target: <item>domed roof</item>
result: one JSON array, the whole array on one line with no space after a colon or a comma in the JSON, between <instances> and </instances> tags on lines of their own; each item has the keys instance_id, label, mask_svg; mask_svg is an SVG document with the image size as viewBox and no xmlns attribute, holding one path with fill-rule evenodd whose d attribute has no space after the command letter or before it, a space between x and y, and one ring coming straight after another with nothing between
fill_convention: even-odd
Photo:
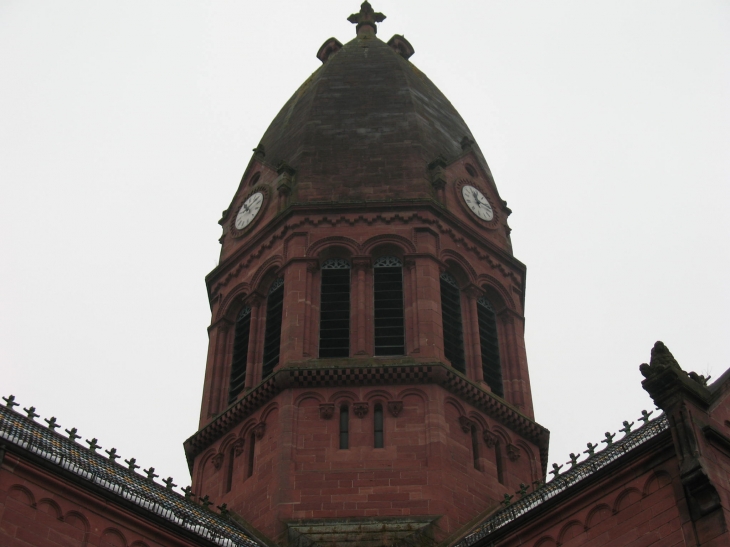
<instances>
[{"instance_id":1,"label":"domed roof","mask_svg":"<svg viewBox=\"0 0 730 547\"><path fill-rule=\"evenodd\" d=\"M464 137L472 138L469 129L453 106L435 85L406 58L412 51L409 42L397 35L387 44L375 36L372 27L358 25L358 36L342 47L334 38L326 42L318 56L325 62L292 96L275 118L261 140L267 163L276 165L283 160L297 170L293 202L370 201L429 198L432 191L428 179L428 164L441 155L449 162L463 153L460 143Z\"/></svg>"}]
</instances>

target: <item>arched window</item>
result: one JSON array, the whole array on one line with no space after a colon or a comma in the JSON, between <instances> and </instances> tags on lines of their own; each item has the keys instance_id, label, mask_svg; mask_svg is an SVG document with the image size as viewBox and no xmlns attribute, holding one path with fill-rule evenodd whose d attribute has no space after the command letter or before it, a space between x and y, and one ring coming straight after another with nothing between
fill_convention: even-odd
<instances>
[{"instance_id":1,"label":"arched window","mask_svg":"<svg viewBox=\"0 0 730 547\"><path fill-rule=\"evenodd\" d=\"M271 285L267 299L266 314L266 319L262 374L262 380L269 376L279 361L281 337L281 330L283 306L284 286L284 280L280 277Z\"/></svg>"},{"instance_id":2,"label":"arched window","mask_svg":"<svg viewBox=\"0 0 730 547\"><path fill-rule=\"evenodd\" d=\"M340 408L340 418L339 447L341 449L349 449L349 409L347 405L343 404Z\"/></svg>"},{"instance_id":3,"label":"arched window","mask_svg":"<svg viewBox=\"0 0 730 547\"><path fill-rule=\"evenodd\" d=\"M250 331L251 315L251 307L244 307L238 315L235 326L235 331L233 349L233 357L231 367L228 400L228 404L234 402L243 389L245 384Z\"/></svg>"},{"instance_id":4,"label":"arched window","mask_svg":"<svg viewBox=\"0 0 730 547\"><path fill-rule=\"evenodd\" d=\"M499 484L504 484L503 464L504 465L502 452L501 441L497 441L494 447L495 453L495 459L497 471L497 476Z\"/></svg>"},{"instance_id":5,"label":"arched window","mask_svg":"<svg viewBox=\"0 0 730 547\"><path fill-rule=\"evenodd\" d=\"M232 481L234 469L235 447L231 446L228 451L228 456L227 467L225 488L225 492L230 492L232 487Z\"/></svg>"},{"instance_id":6,"label":"arched window","mask_svg":"<svg viewBox=\"0 0 730 547\"><path fill-rule=\"evenodd\" d=\"M384 448L384 428L383 409L382 404L378 403L374 406L374 448Z\"/></svg>"},{"instance_id":7,"label":"arched window","mask_svg":"<svg viewBox=\"0 0 730 547\"><path fill-rule=\"evenodd\" d=\"M460 372L465 373L465 358L464 356L462 318L460 300L460 290L456 281L449 273L443 273L440 277L440 283L444 349L445 357L449 359L453 367Z\"/></svg>"},{"instance_id":8,"label":"arched window","mask_svg":"<svg viewBox=\"0 0 730 547\"><path fill-rule=\"evenodd\" d=\"M494 309L489 301L484 297L480 297L477 302L477 306L482 364L482 369L484 381L489 385L493 393L503 398L504 394L497 331L496 317Z\"/></svg>"},{"instance_id":9,"label":"arched window","mask_svg":"<svg viewBox=\"0 0 730 547\"><path fill-rule=\"evenodd\" d=\"M471 433L472 446L473 460L473 464L474 468L478 470L480 469L479 462L479 445L476 426L473 423L470 427Z\"/></svg>"},{"instance_id":10,"label":"arched window","mask_svg":"<svg viewBox=\"0 0 730 547\"><path fill-rule=\"evenodd\" d=\"M349 357L350 353L350 263L346 260L339 258L327 259L322 265L321 270L320 330L319 351L319 358Z\"/></svg>"},{"instance_id":11,"label":"arched window","mask_svg":"<svg viewBox=\"0 0 730 547\"><path fill-rule=\"evenodd\" d=\"M387 256L376 259L374 267L374 355L405 355L404 313L402 263L398 257Z\"/></svg>"}]
</instances>

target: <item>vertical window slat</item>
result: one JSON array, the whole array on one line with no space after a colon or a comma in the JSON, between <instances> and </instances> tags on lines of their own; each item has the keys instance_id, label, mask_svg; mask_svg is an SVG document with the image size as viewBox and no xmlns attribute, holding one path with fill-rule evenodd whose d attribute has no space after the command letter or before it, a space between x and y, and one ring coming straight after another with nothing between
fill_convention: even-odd
<instances>
[{"instance_id":1,"label":"vertical window slat","mask_svg":"<svg viewBox=\"0 0 730 547\"><path fill-rule=\"evenodd\" d=\"M323 263L321 273L320 325L319 358L350 357L350 265L345 259L329 259Z\"/></svg>"},{"instance_id":2,"label":"vertical window slat","mask_svg":"<svg viewBox=\"0 0 730 547\"><path fill-rule=\"evenodd\" d=\"M482 369L484 381L489 385L493 393L503 398L504 394L498 339L496 316L493 308L486 298L482 297L478 299L477 307L481 353Z\"/></svg>"},{"instance_id":3,"label":"vertical window slat","mask_svg":"<svg viewBox=\"0 0 730 547\"><path fill-rule=\"evenodd\" d=\"M239 314L236 322L235 329L232 360L229 387L228 404L234 402L245 386L247 361L250 333L251 309L247 306Z\"/></svg>"},{"instance_id":4,"label":"vertical window slat","mask_svg":"<svg viewBox=\"0 0 730 547\"><path fill-rule=\"evenodd\" d=\"M454 278L447 273L443 273L440 278L443 332L444 344L444 352L447 359L449 359L453 367L460 372L465 373L465 360L463 342L463 333L462 318L460 302L460 291Z\"/></svg>"},{"instance_id":5,"label":"vertical window slat","mask_svg":"<svg viewBox=\"0 0 730 547\"><path fill-rule=\"evenodd\" d=\"M349 409L347 405L342 405L340 409L340 424L339 447L341 449L349 449Z\"/></svg>"},{"instance_id":6,"label":"vertical window slat","mask_svg":"<svg viewBox=\"0 0 730 547\"><path fill-rule=\"evenodd\" d=\"M403 298L403 281L401 260L396 257L381 257L375 261L373 270L374 282L374 355L405 355L404 303Z\"/></svg>"},{"instance_id":7,"label":"vertical window slat","mask_svg":"<svg viewBox=\"0 0 730 547\"><path fill-rule=\"evenodd\" d=\"M281 339L281 329L283 313L283 300L284 292L283 279L277 279L272 285L267 298L266 318L262 374L262 380L270 376L274 368L279 362Z\"/></svg>"},{"instance_id":8,"label":"vertical window slat","mask_svg":"<svg viewBox=\"0 0 730 547\"><path fill-rule=\"evenodd\" d=\"M379 403L374 406L374 448L384 448L384 430L383 409L382 405Z\"/></svg>"}]
</instances>

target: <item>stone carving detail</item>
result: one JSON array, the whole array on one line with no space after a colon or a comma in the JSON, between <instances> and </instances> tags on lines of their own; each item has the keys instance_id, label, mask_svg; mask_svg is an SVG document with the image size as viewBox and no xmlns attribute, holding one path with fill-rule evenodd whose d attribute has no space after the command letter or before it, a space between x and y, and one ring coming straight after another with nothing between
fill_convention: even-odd
<instances>
[{"instance_id":1,"label":"stone carving detail","mask_svg":"<svg viewBox=\"0 0 730 547\"><path fill-rule=\"evenodd\" d=\"M334 403L324 403L319 405L319 411L321 420L322 419L328 420L332 418L334 414L335 407Z\"/></svg>"},{"instance_id":2,"label":"stone carving detail","mask_svg":"<svg viewBox=\"0 0 730 547\"><path fill-rule=\"evenodd\" d=\"M237 457L241 456L243 454L245 441L243 440L245 439L238 439L232 444L233 452L234 456Z\"/></svg>"},{"instance_id":3,"label":"stone carving detail","mask_svg":"<svg viewBox=\"0 0 730 547\"><path fill-rule=\"evenodd\" d=\"M485 443L488 448L494 448L500 439L495 434L490 431L486 430L483 433L483 438Z\"/></svg>"},{"instance_id":4,"label":"stone carving detail","mask_svg":"<svg viewBox=\"0 0 730 547\"><path fill-rule=\"evenodd\" d=\"M369 408L368 402L359 402L353 404L353 411L355 415L359 418L363 418L367 415Z\"/></svg>"},{"instance_id":5,"label":"stone carving detail","mask_svg":"<svg viewBox=\"0 0 730 547\"><path fill-rule=\"evenodd\" d=\"M403 401L388 401L387 406L388 410L393 417L397 417L401 412L403 408Z\"/></svg>"},{"instance_id":6,"label":"stone carving detail","mask_svg":"<svg viewBox=\"0 0 730 547\"><path fill-rule=\"evenodd\" d=\"M512 444L508 444L506 448L507 455L510 461L515 462L520 458L521 453L520 449L516 446Z\"/></svg>"},{"instance_id":7,"label":"stone carving detail","mask_svg":"<svg viewBox=\"0 0 730 547\"><path fill-rule=\"evenodd\" d=\"M219 452L213 456L212 460L211 460L215 469L218 470L221 468L223 462L224 456L224 454Z\"/></svg>"},{"instance_id":8,"label":"stone carving detail","mask_svg":"<svg viewBox=\"0 0 730 547\"><path fill-rule=\"evenodd\" d=\"M472 423L468 418L464 416L460 416L459 419L459 423L461 428L464 433L469 433L471 429Z\"/></svg>"},{"instance_id":9,"label":"stone carving detail","mask_svg":"<svg viewBox=\"0 0 730 547\"><path fill-rule=\"evenodd\" d=\"M266 426L265 422L259 422L253 429L253 433L256 439L259 440L263 438L265 432Z\"/></svg>"}]
</instances>

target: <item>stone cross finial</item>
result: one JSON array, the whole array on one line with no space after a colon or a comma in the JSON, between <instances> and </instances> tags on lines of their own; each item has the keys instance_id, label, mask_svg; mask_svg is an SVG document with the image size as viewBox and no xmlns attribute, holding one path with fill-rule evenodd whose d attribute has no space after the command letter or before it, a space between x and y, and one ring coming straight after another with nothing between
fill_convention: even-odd
<instances>
[{"instance_id":1,"label":"stone cross finial","mask_svg":"<svg viewBox=\"0 0 730 547\"><path fill-rule=\"evenodd\" d=\"M648 423L650 419L650 415L653 414L653 411L649 412L646 411L648 410L642 410L642 415L639 419L643 421L644 425Z\"/></svg>"},{"instance_id":2,"label":"stone cross finial","mask_svg":"<svg viewBox=\"0 0 730 547\"><path fill-rule=\"evenodd\" d=\"M32 420L36 417L37 417L41 416L39 414L35 413L36 408L34 406L30 406L30 408L23 408L24 412L26 412L27 416Z\"/></svg>"},{"instance_id":3,"label":"stone cross finial","mask_svg":"<svg viewBox=\"0 0 730 547\"><path fill-rule=\"evenodd\" d=\"M631 432L631 429L634 424L634 422L623 421L623 428L618 431L620 431L624 433L626 435Z\"/></svg>"},{"instance_id":4,"label":"stone cross finial","mask_svg":"<svg viewBox=\"0 0 730 547\"><path fill-rule=\"evenodd\" d=\"M598 446L598 444L593 444L589 442L586 446L587 446L588 450L584 451L584 453L588 454L588 457L594 456L595 450Z\"/></svg>"},{"instance_id":5,"label":"stone cross finial","mask_svg":"<svg viewBox=\"0 0 730 547\"><path fill-rule=\"evenodd\" d=\"M19 406L19 404L15 402L15 396L11 394L9 397L2 397L2 398L6 403L6 407L8 407L12 409L14 406Z\"/></svg>"},{"instance_id":6,"label":"stone cross finial","mask_svg":"<svg viewBox=\"0 0 730 547\"><path fill-rule=\"evenodd\" d=\"M527 491L529 487L530 486L523 483L520 483L519 487L519 491L515 492L520 495L521 498L527 495Z\"/></svg>"},{"instance_id":7,"label":"stone cross finial","mask_svg":"<svg viewBox=\"0 0 730 547\"><path fill-rule=\"evenodd\" d=\"M162 481L164 483L167 490L172 490L173 488L174 487L178 485L174 484L172 476L167 478Z\"/></svg>"},{"instance_id":8,"label":"stone cross finial","mask_svg":"<svg viewBox=\"0 0 730 547\"><path fill-rule=\"evenodd\" d=\"M377 34L377 28L376 23L382 22L387 17L383 14L375 11L367 0L362 3L360 12L350 15L347 20L352 23L357 25L356 30L357 35L360 35L362 27L367 27L371 28L373 33Z\"/></svg>"},{"instance_id":9,"label":"stone cross finial","mask_svg":"<svg viewBox=\"0 0 730 547\"><path fill-rule=\"evenodd\" d=\"M91 441L87 440L85 442L89 445L89 449L92 453L96 453L96 449L103 448L97 443L98 439L93 437Z\"/></svg>"},{"instance_id":10,"label":"stone cross finial","mask_svg":"<svg viewBox=\"0 0 730 547\"><path fill-rule=\"evenodd\" d=\"M121 458L122 457L117 454L117 452L116 448L111 448L111 450L106 450L104 451L108 454L108 458L113 462L117 459Z\"/></svg>"},{"instance_id":11,"label":"stone cross finial","mask_svg":"<svg viewBox=\"0 0 730 547\"><path fill-rule=\"evenodd\" d=\"M130 460L123 460L128 464L128 468L132 471L141 467L138 465L136 465L136 458L130 458Z\"/></svg>"},{"instance_id":12,"label":"stone cross finial","mask_svg":"<svg viewBox=\"0 0 730 547\"><path fill-rule=\"evenodd\" d=\"M48 424L48 428L52 430L54 432L56 428L60 428L62 426L57 423L57 421L56 417L51 417L49 421L49 419L44 419L44 421Z\"/></svg>"},{"instance_id":13,"label":"stone cross finial","mask_svg":"<svg viewBox=\"0 0 730 547\"><path fill-rule=\"evenodd\" d=\"M73 442L77 439L81 438L81 436L77 434L78 429L74 427L69 430L67 429L64 431L68 434L69 440L70 438Z\"/></svg>"},{"instance_id":14,"label":"stone cross finial","mask_svg":"<svg viewBox=\"0 0 730 547\"><path fill-rule=\"evenodd\" d=\"M154 481L154 477L155 478L160 476L154 473L155 469L154 467L150 467L149 469L143 470L146 474L147 478L151 481Z\"/></svg>"},{"instance_id":15,"label":"stone cross finial","mask_svg":"<svg viewBox=\"0 0 730 547\"><path fill-rule=\"evenodd\" d=\"M194 498L195 496L190 485L189 485L184 488L181 489L183 493L185 498L188 499Z\"/></svg>"},{"instance_id":16,"label":"stone cross finial","mask_svg":"<svg viewBox=\"0 0 730 547\"><path fill-rule=\"evenodd\" d=\"M210 508L208 507L214 503L212 502L211 502L208 495L204 495L206 496L199 498L202 506L203 505L206 509Z\"/></svg>"},{"instance_id":17,"label":"stone cross finial","mask_svg":"<svg viewBox=\"0 0 730 547\"><path fill-rule=\"evenodd\" d=\"M600 442L604 443L608 446L607 447L612 445L613 441L613 438L617 435L615 434L616 433L612 434L610 432L606 432L605 435L605 439Z\"/></svg>"},{"instance_id":18,"label":"stone cross finial","mask_svg":"<svg viewBox=\"0 0 730 547\"><path fill-rule=\"evenodd\" d=\"M570 453L569 457L571 461L567 462L566 461L566 465L568 462L571 466L571 468L577 465L579 457L581 456L577 455L573 454L575 453Z\"/></svg>"}]
</instances>

